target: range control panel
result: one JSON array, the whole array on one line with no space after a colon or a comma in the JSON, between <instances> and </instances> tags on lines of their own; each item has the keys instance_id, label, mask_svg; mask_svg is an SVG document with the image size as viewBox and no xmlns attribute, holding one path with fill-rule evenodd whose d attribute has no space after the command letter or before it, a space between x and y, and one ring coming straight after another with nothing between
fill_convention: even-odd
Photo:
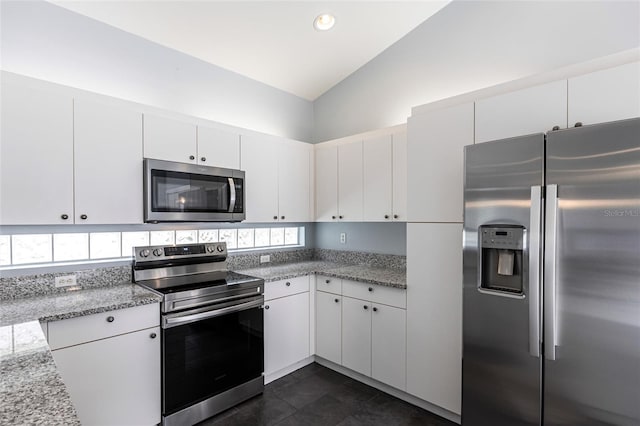
<instances>
[{"instance_id":1,"label":"range control panel","mask_svg":"<svg viewBox=\"0 0 640 426\"><path fill-rule=\"evenodd\" d=\"M227 249L225 241L216 243L193 244L183 245L159 246L146 246L134 248L134 258L136 262L167 260L179 258L185 259L188 258L194 258L210 256L223 257L227 257Z\"/></svg>"},{"instance_id":2,"label":"range control panel","mask_svg":"<svg viewBox=\"0 0 640 426\"><path fill-rule=\"evenodd\" d=\"M508 249L515 250L523 250L523 246L524 228L520 227L497 227L483 226L481 229L481 247L486 248Z\"/></svg>"}]
</instances>

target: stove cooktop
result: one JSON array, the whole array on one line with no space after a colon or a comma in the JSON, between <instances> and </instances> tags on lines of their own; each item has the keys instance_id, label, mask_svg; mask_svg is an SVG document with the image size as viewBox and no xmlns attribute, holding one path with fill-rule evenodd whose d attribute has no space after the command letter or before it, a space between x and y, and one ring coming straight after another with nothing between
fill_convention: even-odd
<instances>
[{"instance_id":1,"label":"stove cooktop","mask_svg":"<svg viewBox=\"0 0 640 426\"><path fill-rule=\"evenodd\" d=\"M263 280L259 278L231 271L218 271L206 273L188 275L166 278L162 278L146 280L137 282L137 284L165 295L176 293L185 292L207 288L232 289L243 284L250 284L261 283Z\"/></svg>"}]
</instances>

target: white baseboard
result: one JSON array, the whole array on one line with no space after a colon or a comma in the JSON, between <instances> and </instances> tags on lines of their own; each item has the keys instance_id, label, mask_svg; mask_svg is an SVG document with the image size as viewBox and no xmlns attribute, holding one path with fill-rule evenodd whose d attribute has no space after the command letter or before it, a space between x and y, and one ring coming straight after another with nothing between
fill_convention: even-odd
<instances>
[{"instance_id":1,"label":"white baseboard","mask_svg":"<svg viewBox=\"0 0 640 426\"><path fill-rule=\"evenodd\" d=\"M397 389L378 381L320 357L314 356L315 361L319 364L351 378L373 387L384 392L442 417L458 424L461 424L461 417L457 414L416 397L401 390Z\"/></svg>"},{"instance_id":2,"label":"white baseboard","mask_svg":"<svg viewBox=\"0 0 640 426\"><path fill-rule=\"evenodd\" d=\"M280 370L269 374L265 376L264 381L265 385L271 382L291 373L301 368L314 362L314 356L309 357L304 359Z\"/></svg>"}]
</instances>

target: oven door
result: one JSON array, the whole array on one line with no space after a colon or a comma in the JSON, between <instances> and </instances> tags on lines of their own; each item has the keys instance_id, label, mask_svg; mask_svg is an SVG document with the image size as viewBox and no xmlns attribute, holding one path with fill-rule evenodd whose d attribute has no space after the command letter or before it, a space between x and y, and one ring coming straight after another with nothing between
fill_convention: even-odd
<instances>
[{"instance_id":1,"label":"oven door","mask_svg":"<svg viewBox=\"0 0 640 426\"><path fill-rule=\"evenodd\" d=\"M260 377L263 373L263 308L264 298L260 296L179 313L164 315L162 323L163 379L163 415L167 416L247 382Z\"/></svg>"}]
</instances>

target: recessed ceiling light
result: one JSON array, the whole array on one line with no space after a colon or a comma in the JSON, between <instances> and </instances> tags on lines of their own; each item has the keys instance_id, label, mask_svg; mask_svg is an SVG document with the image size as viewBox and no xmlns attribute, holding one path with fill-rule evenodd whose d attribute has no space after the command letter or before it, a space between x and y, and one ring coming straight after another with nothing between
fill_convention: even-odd
<instances>
[{"instance_id":1,"label":"recessed ceiling light","mask_svg":"<svg viewBox=\"0 0 640 426\"><path fill-rule=\"evenodd\" d=\"M335 22L335 17L330 14L321 14L315 18L313 25L316 30L322 31L326 31L330 29L334 26Z\"/></svg>"}]
</instances>

